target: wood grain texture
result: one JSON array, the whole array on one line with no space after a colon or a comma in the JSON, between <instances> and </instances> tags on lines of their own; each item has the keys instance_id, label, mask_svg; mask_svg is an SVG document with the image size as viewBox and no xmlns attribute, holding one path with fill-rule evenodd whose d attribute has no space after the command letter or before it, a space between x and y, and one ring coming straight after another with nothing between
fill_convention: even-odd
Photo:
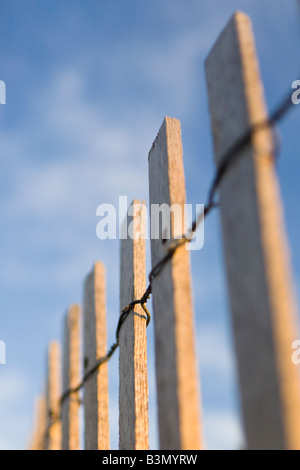
<instances>
[{"instance_id":1,"label":"wood grain texture","mask_svg":"<svg viewBox=\"0 0 300 470\"><path fill-rule=\"evenodd\" d=\"M219 189L225 254L241 394L242 406L248 449L300 449L300 392L298 372L291 362L291 346L294 339L298 337L298 329L288 250L284 228L280 194L275 173L272 136L270 130L262 130L253 136L251 145L244 151L241 159L233 165L226 175ZM250 19L245 14L237 12L223 32L206 61L206 70L216 163L220 163L222 156L253 124L264 121L267 115Z\"/></svg>"},{"instance_id":2,"label":"wood grain texture","mask_svg":"<svg viewBox=\"0 0 300 470\"><path fill-rule=\"evenodd\" d=\"M35 400L34 419L34 427L32 436L28 450L44 450L44 446L45 444L44 440L46 429L46 400L44 396L40 396Z\"/></svg>"},{"instance_id":3,"label":"wood grain texture","mask_svg":"<svg viewBox=\"0 0 300 470\"><path fill-rule=\"evenodd\" d=\"M105 268L102 263L96 262L92 271L86 280L84 294L84 368L85 372L91 369L99 358L106 355L107 349L106 310L106 299ZM108 364L103 364L86 382L84 388L84 411L85 433L85 450L108 450L110 446L109 441L109 406L108 383Z\"/></svg>"},{"instance_id":4,"label":"wood grain texture","mask_svg":"<svg viewBox=\"0 0 300 470\"><path fill-rule=\"evenodd\" d=\"M122 325L119 341L119 450L144 450L149 448L148 413L148 389L146 324L145 313L141 306L137 305ZM121 241L120 295L121 310L132 301L141 298L145 291L146 285L145 240L143 236L145 224L145 206L138 201L133 201L132 205L133 211L128 217L126 223L126 228L131 226L134 239L129 237Z\"/></svg>"},{"instance_id":5,"label":"wood grain texture","mask_svg":"<svg viewBox=\"0 0 300 470\"><path fill-rule=\"evenodd\" d=\"M59 343L55 341L50 343L48 351L48 367L47 378L46 399L47 419L47 423L45 437L45 450L61 450L62 445L61 438L60 402L61 392L61 348Z\"/></svg>"},{"instance_id":6,"label":"wood grain texture","mask_svg":"<svg viewBox=\"0 0 300 470\"><path fill-rule=\"evenodd\" d=\"M202 447L202 443L200 419L200 401L198 387L196 359L194 339L194 326L192 302L189 253L184 246L178 250L159 275L153 282L153 303L154 315L157 389L160 443L160 448L164 450L171 449L198 449ZM162 126L149 154L149 170L150 204L179 204L182 209L186 201L180 124L177 120L166 117ZM164 240L164 234L160 233L159 239L151 239L152 268L164 255L169 242ZM179 235L174 230L174 220L171 224L171 236ZM181 234L185 228L182 221Z\"/></svg>"},{"instance_id":7,"label":"wood grain texture","mask_svg":"<svg viewBox=\"0 0 300 470\"><path fill-rule=\"evenodd\" d=\"M74 305L70 307L65 319L64 334L63 369L63 392L75 387L79 384L80 380L80 309L79 305ZM62 450L80 450L80 444L79 413L80 402L79 391L66 397L62 403L61 408L62 430Z\"/></svg>"}]
</instances>

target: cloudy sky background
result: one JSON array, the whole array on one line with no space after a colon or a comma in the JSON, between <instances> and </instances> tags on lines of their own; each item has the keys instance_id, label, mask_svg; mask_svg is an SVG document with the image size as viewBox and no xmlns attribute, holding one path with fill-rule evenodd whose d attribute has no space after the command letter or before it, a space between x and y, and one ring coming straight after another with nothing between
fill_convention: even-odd
<instances>
[{"instance_id":1,"label":"cloudy sky background","mask_svg":"<svg viewBox=\"0 0 300 470\"><path fill-rule=\"evenodd\" d=\"M41 391L44 381L46 348L50 339L61 339L63 316L69 304L82 301L83 281L96 260L104 261L107 270L108 324L109 344L113 341L118 315L119 241L96 239L96 207L103 202L117 204L119 195L148 200L148 179L147 154L165 115L181 120L188 203L204 203L214 170L204 71L204 60L217 37L235 10L243 10L252 17L269 110L273 108L298 76L300 32L300 16L296 1L264 0L215 0L211 2L191 0L121 0L99 1L1 0L0 5L0 78L7 84L7 104L0 107L0 131L1 153L0 192L1 231L0 238L0 338L7 344L7 365L0 367L0 449L22 448L26 445L32 423L34 397ZM204 431L208 448L240 448L243 442L239 411L237 386L223 263L219 216L216 211L205 223L205 247L200 252L192 252L193 286L197 329L196 333L204 415ZM300 291L300 226L298 218L299 183L299 112L296 108L281 126L282 148L278 169L286 211L287 230L290 239L296 290ZM118 439L117 421L118 359L117 353L110 364L110 412L112 448L116 448ZM148 328L151 447L157 446L153 342L153 325Z\"/></svg>"}]
</instances>

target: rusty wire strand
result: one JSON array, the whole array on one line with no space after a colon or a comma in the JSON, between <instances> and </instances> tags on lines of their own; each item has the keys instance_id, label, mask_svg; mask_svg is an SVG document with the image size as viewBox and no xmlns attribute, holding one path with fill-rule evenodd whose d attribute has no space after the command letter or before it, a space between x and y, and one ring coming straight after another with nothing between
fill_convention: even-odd
<instances>
[{"instance_id":1,"label":"rusty wire strand","mask_svg":"<svg viewBox=\"0 0 300 470\"><path fill-rule=\"evenodd\" d=\"M265 121L255 124L240 138L229 149L223 156L209 190L207 202L203 211L195 218L189 231L180 238L173 240L169 245L166 253L160 261L154 266L149 275L149 284L145 292L141 298L133 301L122 310L119 319L116 331L116 341L110 348L105 356L98 359L93 367L85 373L79 385L64 392L60 400L60 404L69 396L80 391L83 387L86 381L97 371L100 366L109 361L112 356L119 345L119 336L122 326L129 315L136 305L141 305L146 315L146 326L150 324L151 317L146 305L152 293L152 282L160 273L168 262L174 255L177 250L184 245L191 242L197 229L207 215L219 205L215 200L216 194L219 187L229 169L243 154L242 152L252 141L253 136L259 131L268 129L272 130L277 123L284 117L293 106L290 91L271 115ZM278 150L275 148L275 155Z\"/></svg>"}]
</instances>

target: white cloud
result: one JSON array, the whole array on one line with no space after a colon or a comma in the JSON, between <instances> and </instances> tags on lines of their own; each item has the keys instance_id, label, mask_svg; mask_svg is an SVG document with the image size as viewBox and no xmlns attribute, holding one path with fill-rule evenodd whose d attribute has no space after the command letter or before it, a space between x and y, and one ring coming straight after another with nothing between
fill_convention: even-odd
<instances>
[{"instance_id":1,"label":"white cloud","mask_svg":"<svg viewBox=\"0 0 300 470\"><path fill-rule=\"evenodd\" d=\"M220 376L220 375L233 378L235 373L235 360L231 345L230 345L225 331L222 331L220 327L199 324L197 335L197 344L200 361L200 367Z\"/></svg>"},{"instance_id":2,"label":"white cloud","mask_svg":"<svg viewBox=\"0 0 300 470\"><path fill-rule=\"evenodd\" d=\"M11 440L6 438L6 437L0 434L0 450L14 450L15 448L15 440L12 438Z\"/></svg>"},{"instance_id":3,"label":"white cloud","mask_svg":"<svg viewBox=\"0 0 300 470\"><path fill-rule=\"evenodd\" d=\"M0 407L4 408L7 402L13 403L17 400L21 399L28 389L26 379L19 371L14 370L3 371L9 366L1 366L1 376L0 399Z\"/></svg>"},{"instance_id":4,"label":"white cloud","mask_svg":"<svg viewBox=\"0 0 300 470\"><path fill-rule=\"evenodd\" d=\"M212 410L208 410L205 414L205 426L206 442L210 443L208 447L209 450L241 450L244 446L244 440L240 422L236 414L228 412Z\"/></svg>"},{"instance_id":5,"label":"white cloud","mask_svg":"<svg viewBox=\"0 0 300 470\"><path fill-rule=\"evenodd\" d=\"M29 393L29 386L28 379L20 370L12 369L7 365L1 367L0 373L1 377L0 400L0 413L1 417L0 434L0 450L22 448L24 441L24 433L27 428L29 423L30 405L24 409L24 399L28 399Z\"/></svg>"}]
</instances>

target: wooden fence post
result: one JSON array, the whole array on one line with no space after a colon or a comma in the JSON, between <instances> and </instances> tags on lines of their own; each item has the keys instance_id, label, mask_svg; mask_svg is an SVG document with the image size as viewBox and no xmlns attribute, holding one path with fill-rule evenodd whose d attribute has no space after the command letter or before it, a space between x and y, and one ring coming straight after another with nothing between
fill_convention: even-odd
<instances>
[{"instance_id":1,"label":"wooden fence post","mask_svg":"<svg viewBox=\"0 0 300 470\"><path fill-rule=\"evenodd\" d=\"M147 346L145 313L140 305L136 305L123 324L120 332L119 343L119 450L144 450L149 448L148 425L148 389L147 366ZM146 285L145 242L144 234L145 230L145 206L135 199L130 207L128 216L125 223L125 231L131 226L133 238L129 236L121 241L120 297L121 310L131 302L141 298L145 291Z\"/></svg>"},{"instance_id":2,"label":"wooden fence post","mask_svg":"<svg viewBox=\"0 0 300 470\"><path fill-rule=\"evenodd\" d=\"M156 361L156 372L159 424L160 448L166 450L199 449L202 445L199 407L200 401L198 391L196 360L194 338L194 330L189 253L184 246L177 250L175 254L152 284L154 316ZM166 204L170 207L175 204L179 205L182 213L186 201L180 125L180 121L166 117L162 126L149 154L149 178L151 213L153 204ZM152 268L164 256L169 242L165 239L165 235L160 231L158 239L151 237ZM170 215L171 238L179 234L174 231L184 233L184 217L180 227L173 225ZM153 232L153 218L151 214L151 232Z\"/></svg>"},{"instance_id":3,"label":"wooden fence post","mask_svg":"<svg viewBox=\"0 0 300 470\"><path fill-rule=\"evenodd\" d=\"M46 428L46 400L44 396L40 396L35 400L34 419L34 424L33 433L29 447L29 450L44 450L44 443Z\"/></svg>"},{"instance_id":4,"label":"wooden fence post","mask_svg":"<svg viewBox=\"0 0 300 470\"><path fill-rule=\"evenodd\" d=\"M105 356L107 351L106 308L105 279L105 268L102 263L97 262L89 276L87 277L85 285L84 298L84 371L85 373L93 367L98 359ZM103 364L86 382L84 388L84 412L85 434L85 450L109 450L109 407L108 384L108 364Z\"/></svg>"},{"instance_id":5,"label":"wooden fence post","mask_svg":"<svg viewBox=\"0 0 300 470\"><path fill-rule=\"evenodd\" d=\"M60 408L61 386L61 353L60 344L55 341L50 343L48 353L48 368L47 379L46 402L47 418L46 435L45 446L46 450L61 450L61 431Z\"/></svg>"},{"instance_id":6,"label":"wooden fence post","mask_svg":"<svg viewBox=\"0 0 300 470\"><path fill-rule=\"evenodd\" d=\"M248 449L300 449L300 392L298 371L291 361L291 346L298 333L295 302L292 290L288 251L282 218L281 202L274 164L272 133L267 129L255 133L250 144L243 152L242 157L229 170L220 186L220 201L225 253L241 393L242 406ZM206 61L207 85L209 94L216 163L220 164L223 155L252 125L266 121L267 115L250 20L244 13L237 13L221 35Z\"/></svg>"},{"instance_id":7,"label":"wooden fence post","mask_svg":"<svg viewBox=\"0 0 300 470\"><path fill-rule=\"evenodd\" d=\"M77 305L72 305L66 315L64 331L63 360L63 393L77 386L80 381L80 307ZM79 411L80 401L79 392L75 392L65 397L61 405L62 433L62 450L79 450L80 446L79 415Z\"/></svg>"}]
</instances>

